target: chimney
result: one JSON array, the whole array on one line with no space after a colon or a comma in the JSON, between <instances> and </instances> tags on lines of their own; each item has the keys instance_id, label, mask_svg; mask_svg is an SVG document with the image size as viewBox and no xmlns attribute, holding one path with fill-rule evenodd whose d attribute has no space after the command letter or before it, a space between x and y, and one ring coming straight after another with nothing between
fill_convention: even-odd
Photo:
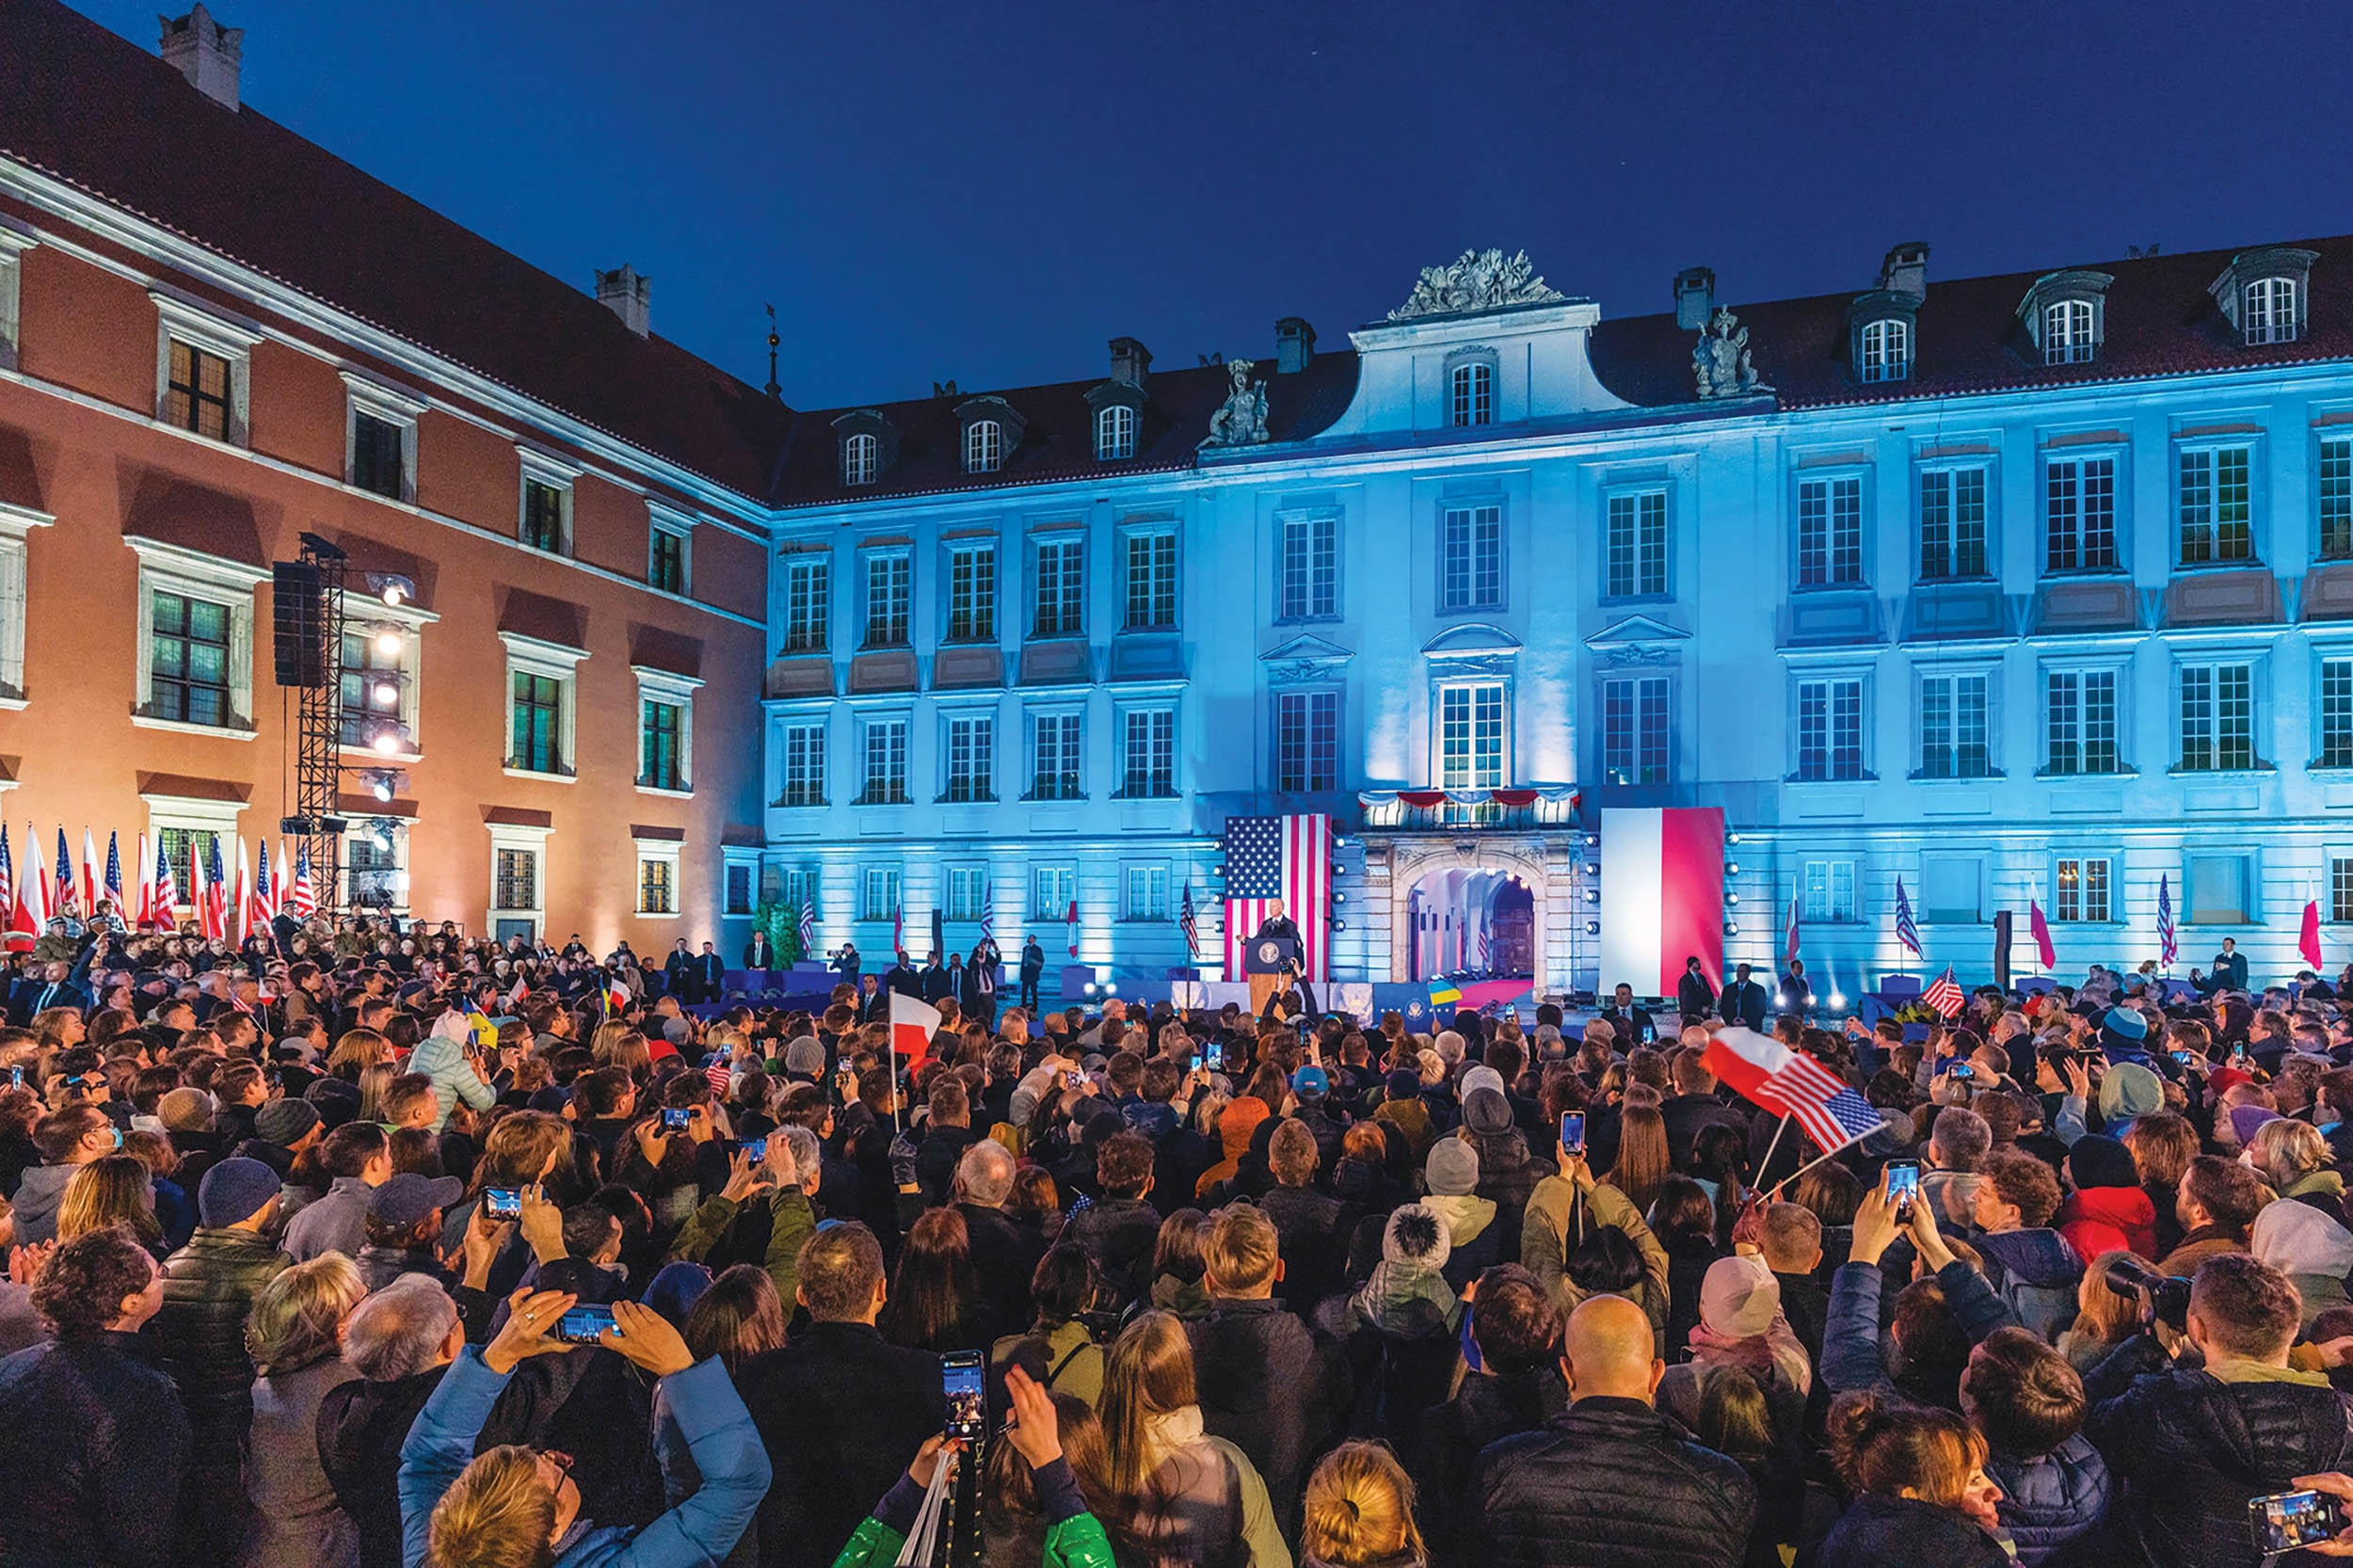
<instances>
[{"instance_id":1,"label":"chimney","mask_svg":"<svg viewBox=\"0 0 2353 1568\"><path fill-rule=\"evenodd\" d=\"M1289 374L1303 371L1312 362L1316 334L1311 325L1302 317L1290 316L1279 319L1275 325L1277 343L1277 374Z\"/></svg>"},{"instance_id":2,"label":"chimney","mask_svg":"<svg viewBox=\"0 0 2353 1568\"><path fill-rule=\"evenodd\" d=\"M1926 269L1929 248L1925 242L1906 242L1897 245L1888 252L1882 264L1879 286L1881 291L1909 296L1916 299L1925 299Z\"/></svg>"},{"instance_id":3,"label":"chimney","mask_svg":"<svg viewBox=\"0 0 2353 1568\"><path fill-rule=\"evenodd\" d=\"M161 19L160 53L164 60L178 70L199 90L232 111L239 107L242 29L220 26L200 2L184 17Z\"/></svg>"},{"instance_id":4,"label":"chimney","mask_svg":"<svg viewBox=\"0 0 2353 1568\"><path fill-rule=\"evenodd\" d=\"M1109 345L1111 366L1110 376L1112 380L1137 387L1144 384L1152 358L1149 350L1139 341L1131 337L1122 336L1111 340Z\"/></svg>"},{"instance_id":5,"label":"chimney","mask_svg":"<svg viewBox=\"0 0 2353 1568\"><path fill-rule=\"evenodd\" d=\"M1684 269L1674 276L1673 286L1676 322L1680 330L1704 330L1714 312L1714 289L1716 279L1712 269L1705 266L1694 266Z\"/></svg>"},{"instance_id":6,"label":"chimney","mask_svg":"<svg viewBox=\"0 0 2353 1568\"><path fill-rule=\"evenodd\" d=\"M609 271L601 269L595 271L597 301L614 312L632 332L642 338L649 334L650 280L634 272L632 267L625 264L620 268Z\"/></svg>"}]
</instances>

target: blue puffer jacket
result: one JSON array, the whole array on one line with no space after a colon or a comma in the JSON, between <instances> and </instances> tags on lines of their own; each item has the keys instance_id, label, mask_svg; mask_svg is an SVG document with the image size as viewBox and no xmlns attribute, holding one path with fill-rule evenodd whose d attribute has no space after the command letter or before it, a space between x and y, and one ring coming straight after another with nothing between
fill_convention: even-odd
<instances>
[{"instance_id":1,"label":"blue puffer jacket","mask_svg":"<svg viewBox=\"0 0 2353 1568\"><path fill-rule=\"evenodd\" d=\"M2068 1542L2100 1525L2108 1509L2112 1487L2105 1463L2088 1438L2078 1432L2050 1452L2029 1461L1995 1453L1989 1456L1984 1469L2004 1493L1996 1512L2015 1544L2017 1560L2025 1568L2035 1568Z\"/></svg>"},{"instance_id":2,"label":"blue puffer jacket","mask_svg":"<svg viewBox=\"0 0 2353 1568\"><path fill-rule=\"evenodd\" d=\"M1977 1236L1974 1242L1986 1262L1989 1280L2021 1324L2049 1342L2072 1322L2077 1309L2076 1291L2084 1269L2081 1261L2057 1230L2040 1227Z\"/></svg>"}]
</instances>

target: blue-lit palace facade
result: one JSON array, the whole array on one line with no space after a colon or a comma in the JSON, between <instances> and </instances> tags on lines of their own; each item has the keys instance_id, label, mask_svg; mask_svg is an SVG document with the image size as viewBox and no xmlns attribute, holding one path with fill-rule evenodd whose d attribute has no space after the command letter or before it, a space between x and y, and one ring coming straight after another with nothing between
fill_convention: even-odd
<instances>
[{"instance_id":1,"label":"blue-lit palace facade","mask_svg":"<svg viewBox=\"0 0 2353 1568\"><path fill-rule=\"evenodd\" d=\"M1333 979L1402 982L1468 966L1532 975L1545 993L1595 988L1599 811L1609 806L1720 806L1731 833L1725 958L1777 968L1792 901L1817 992L1865 989L1883 971L1988 973L1994 912L2016 914L2018 969L2034 970L2028 902L2049 918L2062 975L2154 957L2160 879L2177 911L2182 973L2235 936L2260 982L2292 973L2303 905L2317 899L2333 967L2353 933L2353 240L2325 240L1940 282L1920 244L1890 250L1872 287L1811 300L1727 302L1704 267L1674 279L1673 312L1610 319L1496 251L1427 270L1397 311L1324 349L1305 319L1285 318L1263 356L1166 371L1126 337L1096 377L798 416L771 522L761 888L816 906L819 945L887 952L898 921L920 958L936 908L952 949L1033 931L1059 966L1075 901L1080 961L1104 979L1162 976L1192 962L1176 916L1190 888L1206 967L1219 962L1220 827L1231 814L1328 811L1343 832ZM1898 948L1893 917L1899 880L1919 923L1925 966Z\"/></svg>"}]
</instances>

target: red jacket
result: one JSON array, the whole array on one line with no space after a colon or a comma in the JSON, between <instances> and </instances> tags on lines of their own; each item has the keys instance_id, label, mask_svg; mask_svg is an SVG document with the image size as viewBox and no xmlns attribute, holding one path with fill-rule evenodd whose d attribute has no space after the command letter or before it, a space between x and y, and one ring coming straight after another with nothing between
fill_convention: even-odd
<instances>
[{"instance_id":1,"label":"red jacket","mask_svg":"<svg viewBox=\"0 0 2353 1568\"><path fill-rule=\"evenodd\" d=\"M2155 1245L2155 1209L2147 1192L2137 1188L2101 1188L2076 1192L2069 1196L2059 1211L2057 1229L2088 1267L2103 1253L2119 1249L2132 1251L2146 1259L2153 1259Z\"/></svg>"}]
</instances>

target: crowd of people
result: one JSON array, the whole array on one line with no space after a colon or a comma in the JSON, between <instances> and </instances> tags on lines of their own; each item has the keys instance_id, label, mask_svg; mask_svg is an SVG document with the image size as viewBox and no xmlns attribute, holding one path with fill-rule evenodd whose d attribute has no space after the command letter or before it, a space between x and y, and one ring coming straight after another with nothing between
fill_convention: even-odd
<instances>
[{"instance_id":1,"label":"crowd of people","mask_svg":"<svg viewBox=\"0 0 2353 1568\"><path fill-rule=\"evenodd\" d=\"M889 1008L846 977L821 1012L681 1001L704 972L439 932L285 920L236 950L156 932L49 932L19 963L0 1039L0 1564L363 1568L891 1568L902 1561L1018 1568L1498 1568L2224 1565L2265 1560L2256 1500L2299 1490L2353 1505L2352 1020L2326 984L2189 996L2109 971L2032 997L1983 987L1951 1023L1769 1020L1878 1112L1879 1130L1833 1150L1718 1082L1708 1058L1728 991L1575 1019L1459 1012L1434 1035L1341 1015L998 1007L995 992L943 994L924 1049L896 1050ZM2305 1550L2353 1557L2353 1531Z\"/></svg>"}]
</instances>

